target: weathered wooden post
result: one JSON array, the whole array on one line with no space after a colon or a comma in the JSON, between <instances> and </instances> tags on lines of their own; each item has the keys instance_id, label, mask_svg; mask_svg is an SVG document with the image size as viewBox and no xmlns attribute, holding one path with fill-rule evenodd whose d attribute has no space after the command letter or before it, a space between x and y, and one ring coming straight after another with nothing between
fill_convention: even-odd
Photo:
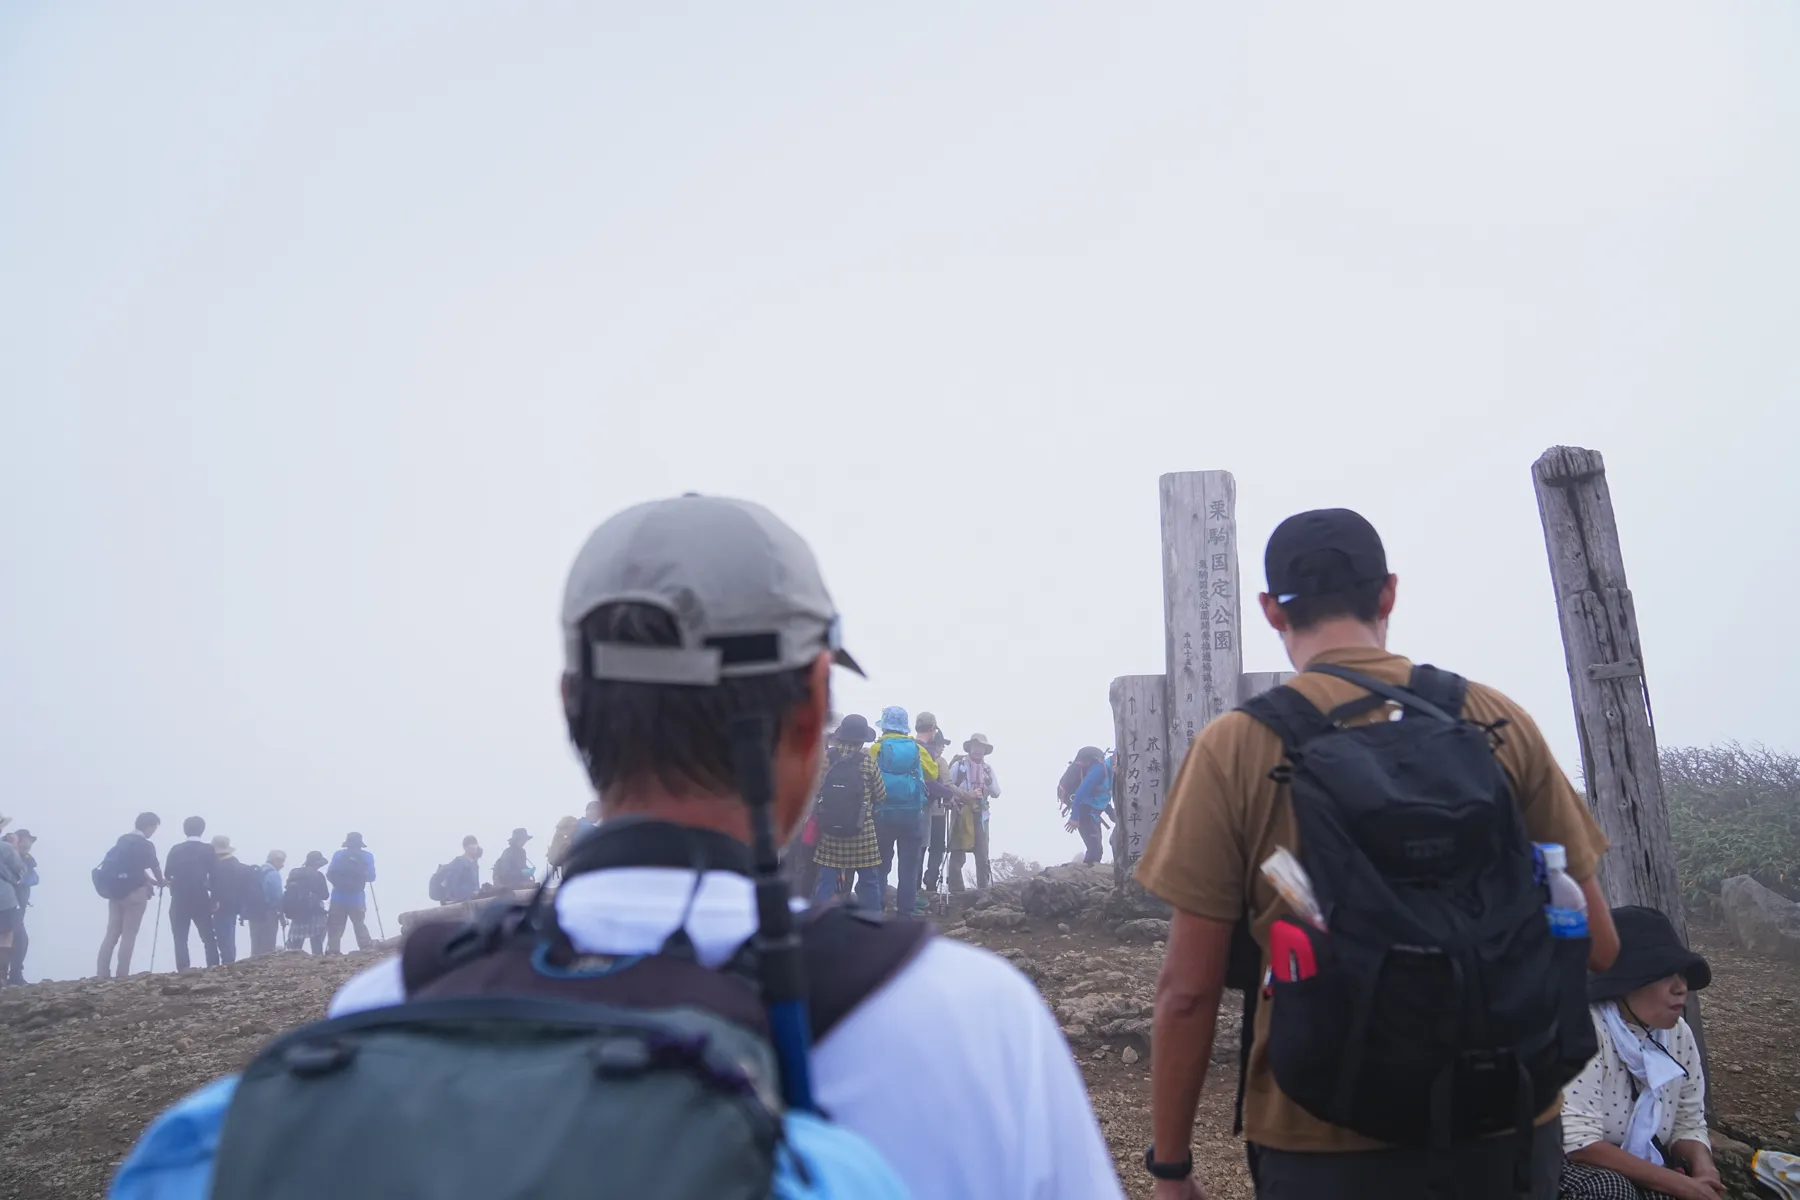
<instances>
[{"instance_id":1,"label":"weathered wooden post","mask_svg":"<svg viewBox=\"0 0 1800 1200\"><path fill-rule=\"evenodd\" d=\"M1234 477L1227 470L1163 474L1159 482L1164 575L1169 770L1177 768L1193 738L1207 722L1236 706L1240 702L1241 649Z\"/></svg>"},{"instance_id":2,"label":"weathered wooden post","mask_svg":"<svg viewBox=\"0 0 1800 1200\"><path fill-rule=\"evenodd\" d=\"M1581 448L1554 447L1536 461L1533 473L1563 637L1589 803L1611 847L1601 867L1601 884L1611 903L1645 905L1666 912L1685 941L1685 915L1661 778L1638 625L1625 571L1601 454Z\"/></svg>"},{"instance_id":3,"label":"weathered wooden post","mask_svg":"<svg viewBox=\"0 0 1800 1200\"><path fill-rule=\"evenodd\" d=\"M1165 599L1165 675L1122 676L1113 681L1109 693L1114 715L1116 760L1114 795L1120 823L1114 834L1115 881L1123 885L1127 866L1140 854L1160 813L1167 786L1199 729L1246 698L1288 678L1286 672L1241 672L1241 617L1235 517L1235 480L1228 471L1168 473L1159 480Z\"/></svg>"},{"instance_id":4,"label":"weathered wooden post","mask_svg":"<svg viewBox=\"0 0 1800 1200\"><path fill-rule=\"evenodd\" d=\"M1663 787L1640 637L1601 454L1589 449L1558 446L1547 450L1532 467L1565 649L1588 802L1610 845L1599 874L1603 894L1613 906L1642 904L1668 915L1684 945L1689 937ZM1705 1056L1697 993L1690 992L1687 1015Z\"/></svg>"},{"instance_id":5,"label":"weathered wooden post","mask_svg":"<svg viewBox=\"0 0 1800 1200\"><path fill-rule=\"evenodd\" d=\"M1164 675L1133 675L1114 678L1108 691L1114 718L1114 804L1118 825L1113 833L1115 886L1124 886L1127 865L1139 856L1161 811L1170 766L1166 741L1168 734Z\"/></svg>"}]
</instances>

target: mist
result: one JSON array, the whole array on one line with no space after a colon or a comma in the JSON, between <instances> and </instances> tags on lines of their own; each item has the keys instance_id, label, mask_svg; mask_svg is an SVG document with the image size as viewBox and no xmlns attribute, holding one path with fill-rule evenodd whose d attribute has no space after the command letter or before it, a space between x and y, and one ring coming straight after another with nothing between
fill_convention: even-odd
<instances>
[{"instance_id":1,"label":"mist","mask_svg":"<svg viewBox=\"0 0 1800 1200\"><path fill-rule=\"evenodd\" d=\"M994 847L1049 864L1080 852L1055 810L1054 781L1081 744L1111 745L1110 679L1163 670L1157 476L1224 467L1236 473L1248 671L1288 665L1251 603L1267 533L1291 511L1344 504L1375 522L1401 583L1392 647L1503 688L1535 714L1571 774L1579 761L1529 463L1552 443L1588 445L1606 454L1663 745L1745 741L1800 749L1778 681L1800 657L1769 625L1798 584L1794 397L1800 393L1800 12L1773 3L1228 7L1224 5L626 6L4 6L0 32L0 810L39 836L29 979L90 975L107 913L85 876L140 809L161 814L160 852L196 813L251 861L368 838L387 933L469 832L494 852L523 824L539 864L555 821L588 798L556 703L561 579L588 530L626 504L692 489L760 500L811 540L869 680L837 679L838 711L933 710L956 745L977 730L995 742Z\"/></svg>"}]
</instances>

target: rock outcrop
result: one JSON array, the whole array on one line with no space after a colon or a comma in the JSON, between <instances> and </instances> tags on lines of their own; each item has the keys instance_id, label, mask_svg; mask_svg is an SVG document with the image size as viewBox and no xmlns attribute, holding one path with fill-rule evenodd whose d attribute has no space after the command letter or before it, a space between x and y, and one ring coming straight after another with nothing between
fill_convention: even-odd
<instances>
[{"instance_id":1,"label":"rock outcrop","mask_svg":"<svg viewBox=\"0 0 1800 1200\"><path fill-rule=\"evenodd\" d=\"M1726 924L1738 945L1751 952L1800 963L1800 904L1786 899L1747 876L1738 876L1725 880L1721 887L1721 900Z\"/></svg>"}]
</instances>

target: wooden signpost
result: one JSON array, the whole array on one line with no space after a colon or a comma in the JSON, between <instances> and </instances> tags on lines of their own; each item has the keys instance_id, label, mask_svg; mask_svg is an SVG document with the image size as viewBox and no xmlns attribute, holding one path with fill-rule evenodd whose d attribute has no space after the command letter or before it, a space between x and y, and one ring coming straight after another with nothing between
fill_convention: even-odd
<instances>
[{"instance_id":1,"label":"wooden signpost","mask_svg":"<svg viewBox=\"0 0 1800 1200\"><path fill-rule=\"evenodd\" d=\"M1113 679L1109 692L1114 718L1115 806L1120 822L1113 841L1116 878L1122 883L1127 865L1141 853L1161 812L1166 791L1194 736L1209 722L1250 697L1291 678L1291 672L1241 672L1241 611L1235 515L1235 480L1228 471L1169 473L1159 480L1164 567L1166 673L1124 676Z\"/></svg>"},{"instance_id":2,"label":"wooden signpost","mask_svg":"<svg viewBox=\"0 0 1800 1200\"><path fill-rule=\"evenodd\" d=\"M1238 705L1242 658L1234 478L1227 470L1165 474L1159 482L1163 554L1169 763L1176 768L1194 736L1207 722Z\"/></svg>"},{"instance_id":3,"label":"wooden signpost","mask_svg":"<svg viewBox=\"0 0 1800 1200\"><path fill-rule=\"evenodd\" d=\"M1598 878L1610 905L1646 905L1667 915L1684 945L1689 939L1660 768L1642 646L1601 453L1577 447L1552 447L1537 460L1532 469L1566 655L1588 803L1609 843ZM1697 992L1689 991L1687 1013L1704 1061L1707 1057Z\"/></svg>"},{"instance_id":4,"label":"wooden signpost","mask_svg":"<svg viewBox=\"0 0 1800 1200\"><path fill-rule=\"evenodd\" d=\"M1685 918L1660 771L1642 649L1632 596L1628 587L1602 457L1597 451L1556 446L1539 458L1532 468L1564 643L1589 804L1611 846L1600 868L1602 888L1613 905L1645 905L1667 913L1685 942Z\"/></svg>"},{"instance_id":5,"label":"wooden signpost","mask_svg":"<svg viewBox=\"0 0 1800 1200\"><path fill-rule=\"evenodd\" d=\"M1167 751L1168 726L1164 675L1130 675L1113 679L1109 692L1114 721L1114 807L1118 822L1113 845L1116 883L1123 883L1125 866L1140 854L1161 811L1170 763Z\"/></svg>"}]
</instances>

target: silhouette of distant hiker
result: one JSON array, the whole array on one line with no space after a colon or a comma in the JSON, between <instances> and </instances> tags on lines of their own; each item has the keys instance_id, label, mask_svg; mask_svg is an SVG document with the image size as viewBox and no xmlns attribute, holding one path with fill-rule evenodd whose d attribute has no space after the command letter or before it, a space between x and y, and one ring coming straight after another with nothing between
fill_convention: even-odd
<instances>
[{"instance_id":1,"label":"silhouette of distant hiker","mask_svg":"<svg viewBox=\"0 0 1800 1200\"><path fill-rule=\"evenodd\" d=\"M241 874L242 883L241 904L243 915L250 932L252 957L269 954L278 948L283 890L281 872L287 857L283 851L271 850L263 864L246 864Z\"/></svg>"},{"instance_id":2,"label":"silhouette of distant hiker","mask_svg":"<svg viewBox=\"0 0 1800 1200\"><path fill-rule=\"evenodd\" d=\"M220 834L213 837L212 846L215 854L213 899L214 903L213 924L219 964L230 965L237 960L237 926L243 916L242 897L244 865L237 858L228 836Z\"/></svg>"},{"instance_id":3,"label":"silhouette of distant hiker","mask_svg":"<svg viewBox=\"0 0 1800 1200\"><path fill-rule=\"evenodd\" d=\"M188 936L190 926L197 927L203 946L206 966L218 966L220 961L214 922L217 855L212 844L203 840L206 824L201 817L189 817L183 824L185 840L171 848L165 861L164 872L170 894L170 914L176 969L185 970L190 967Z\"/></svg>"},{"instance_id":4,"label":"silhouette of distant hiker","mask_svg":"<svg viewBox=\"0 0 1800 1200\"><path fill-rule=\"evenodd\" d=\"M347 923L354 927L358 950L365 950L375 944L366 924L367 888L376 878L375 862L360 833L350 832L341 847L334 855L325 874L332 888L327 916L327 955L341 954L341 942Z\"/></svg>"},{"instance_id":5,"label":"silhouette of distant hiker","mask_svg":"<svg viewBox=\"0 0 1800 1200\"><path fill-rule=\"evenodd\" d=\"M290 870L281 898L281 912L288 922L287 949L300 951L310 941L311 953L316 956L323 954L330 887L321 869L327 865L328 860L320 851L308 851L303 865Z\"/></svg>"},{"instance_id":6,"label":"silhouette of distant hiker","mask_svg":"<svg viewBox=\"0 0 1800 1200\"><path fill-rule=\"evenodd\" d=\"M528 888L536 886L535 872L524 848L532 836L521 826L513 831L507 847L496 859L493 870L493 882L498 888L515 890Z\"/></svg>"},{"instance_id":7,"label":"silhouette of distant hiker","mask_svg":"<svg viewBox=\"0 0 1800 1200\"><path fill-rule=\"evenodd\" d=\"M160 820L154 812L143 812L136 819L134 831L121 836L94 870L93 879L96 889L108 902L108 925L98 957L97 978L112 978L113 956L117 949L117 977L123 978L130 974L135 943L154 888L162 888L165 882L152 840L160 825Z\"/></svg>"}]
</instances>

